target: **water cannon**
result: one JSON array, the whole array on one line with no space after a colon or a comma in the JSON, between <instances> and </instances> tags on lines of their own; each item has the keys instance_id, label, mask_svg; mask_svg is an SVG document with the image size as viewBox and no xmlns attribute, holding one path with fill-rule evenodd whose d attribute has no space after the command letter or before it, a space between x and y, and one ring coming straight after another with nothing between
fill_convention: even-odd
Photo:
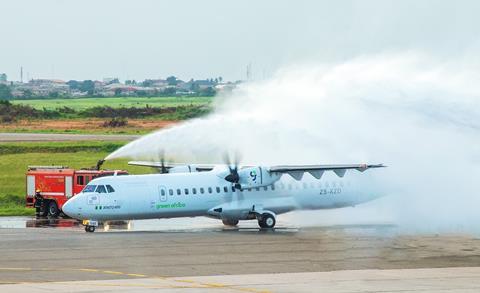
<instances>
[{"instance_id":1,"label":"water cannon","mask_svg":"<svg viewBox=\"0 0 480 293\"><path fill-rule=\"evenodd\" d=\"M98 172L105 161L105 159L100 159L102 160L98 160L98 161L95 168Z\"/></svg>"}]
</instances>

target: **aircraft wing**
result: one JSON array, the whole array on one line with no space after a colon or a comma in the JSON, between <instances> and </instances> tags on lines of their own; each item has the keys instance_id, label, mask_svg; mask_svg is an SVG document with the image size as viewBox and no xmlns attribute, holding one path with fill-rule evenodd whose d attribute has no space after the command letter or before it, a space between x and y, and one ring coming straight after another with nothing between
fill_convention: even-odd
<instances>
[{"instance_id":1,"label":"aircraft wing","mask_svg":"<svg viewBox=\"0 0 480 293\"><path fill-rule=\"evenodd\" d=\"M145 161L129 161L128 164L131 165L150 167L157 168L161 168L163 163L159 162ZM208 171L212 170L215 166L216 165L210 164L191 164L188 166L193 166L195 167L197 171ZM186 166L189 164L173 163L164 162L164 167L168 169L174 168L175 167Z\"/></svg>"},{"instance_id":2,"label":"aircraft wing","mask_svg":"<svg viewBox=\"0 0 480 293\"><path fill-rule=\"evenodd\" d=\"M285 165L271 166L269 169L270 172L282 173L286 173L288 174L297 180L300 180L305 172L309 173L313 176L318 179L322 176L325 171L332 171L338 175L339 177L343 177L346 171L346 170L353 169L358 171L363 172L368 169L373 168L378 168L387 167L382 164L341 164L337 165Z\"/></svg>"}]
</instances>

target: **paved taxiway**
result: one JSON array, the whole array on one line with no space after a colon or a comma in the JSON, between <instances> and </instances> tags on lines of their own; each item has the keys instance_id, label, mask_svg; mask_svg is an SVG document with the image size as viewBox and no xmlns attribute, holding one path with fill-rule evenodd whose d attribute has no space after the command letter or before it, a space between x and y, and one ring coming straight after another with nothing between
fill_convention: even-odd
<instances>
[{"instance_id":1,"label":"paved taxiway","mask_svg":"<svg viewBox=\"0 0 480 293\"><path fill-rule=\"evenodd\" d=\"M81 227L62 224L63 228L0 228L0 281L5 285L0 285L0 290L23 292L41 291L45 289L63 291L70 287L88 292L116 290L140 291L155 288L173 289L180 287L195 289L221 287L226 290L258 292L263 290L274 291L318 291L311 288L331 288L330 292L363 292L369 288L404 290L429 290L433 292L441 286L447 290L480 291L480 263L480 239L467 235L398 235L394 226L384 225L342 226L311 228L301 228L282 226L274 231L260 231L253 225L244 225L239 229L225 229L219 224L208 223L202 227L153 231L127 231L112 229L108 232L85 233ZM433 268L453 268L457 269L434 269L419 271L404 269ZM337 278L347 278L346 282L333 282ZM260 275L284 273L289 275Z\"/></svg>"}]
</instances>

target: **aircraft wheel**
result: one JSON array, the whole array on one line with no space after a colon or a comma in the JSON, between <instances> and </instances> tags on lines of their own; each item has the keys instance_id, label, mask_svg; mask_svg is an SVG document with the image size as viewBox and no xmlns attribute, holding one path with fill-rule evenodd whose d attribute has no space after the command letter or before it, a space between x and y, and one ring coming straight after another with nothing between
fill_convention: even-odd
<instances>
[{"instance_id":1,"label":"aircraft wheel","mask_svg":"<svg viewBox=\"0 0 480 293\"><path fill-rule=\"evenodd\" d=\"M268 213L263 213L261 217L258 221L260 227L269 229L274 227L276 223L276 219L275 218L272 214Z\"/></svg>"},{"instance_id":2,"label":"aircraft wheel","mask_svg":"<svg viewBox=\"0 0 480 293\"><path fill-rule=\"evenodd\" d=\"M223 219L222 221L224 225L229 226L237 226L239 222L239 220L237 219Z\"/></svg>"},{"instance_id":3,"label":"aircraft wheel","mask_svg":"<svg viewBox=\"0 0 480 293\"><path fill-rule=\"evenodd\" d=\"M89 225L85 226L85 230L86 232L90 232L91 233L95 231L95 226L87 226Z\"/></svg>"},{"instance_id":4,"label":"aircraft wheel","mask_svg":"<svg viewBox=\"0 0 480 293\"><path fill-rule=\"evenodd\" d=\"M50 201L48 205L48 216L55 218L58 216L59 212L58 206L56 202L54 201Z\"/></svg>"}]
</instances>

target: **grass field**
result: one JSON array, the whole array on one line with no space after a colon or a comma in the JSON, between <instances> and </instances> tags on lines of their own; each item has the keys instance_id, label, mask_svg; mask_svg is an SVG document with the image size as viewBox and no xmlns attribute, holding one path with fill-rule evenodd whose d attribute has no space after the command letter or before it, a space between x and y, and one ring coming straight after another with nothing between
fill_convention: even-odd
<instances>
[{"instance_id":1,"label":"grass field","mask_svg":"<svg viewBox=\"0 0 480 293\"><path fill-rule=\"evenodd\" d=\"M15 215L33 215L35 210L25 208L25 175L28 165L62 165L74 168L90 167L94 166L99 159L102 159L112 151L126 142L67 142L61 143L55 142L41 143L0 143L0 216ZM154 171L148 168L131 166L127 166L127 160L115 160L106 162L103 167L109 169L126 169L132 174L140 174Z\"/></svg>"},{"instance_id":2,"label":"grass field","mask_svg":"<svg viewBox=\"0 0 480 293\"><path fill-rule=\"evenodd\" d=\"M15 100L11 103L29 105L37 109L41 109L45 108L49 110L53 110L57 108L68 107L78 111L79 110L86 110L84 109L100 106L108 106L116 108L127 107L145 107L147 104L152 107L170 107L194 105L207 105L213 101L213 97L135 97L105 97L101 98L75 98L53 99L20 100Z\"/></svg>"}]
</instances>

